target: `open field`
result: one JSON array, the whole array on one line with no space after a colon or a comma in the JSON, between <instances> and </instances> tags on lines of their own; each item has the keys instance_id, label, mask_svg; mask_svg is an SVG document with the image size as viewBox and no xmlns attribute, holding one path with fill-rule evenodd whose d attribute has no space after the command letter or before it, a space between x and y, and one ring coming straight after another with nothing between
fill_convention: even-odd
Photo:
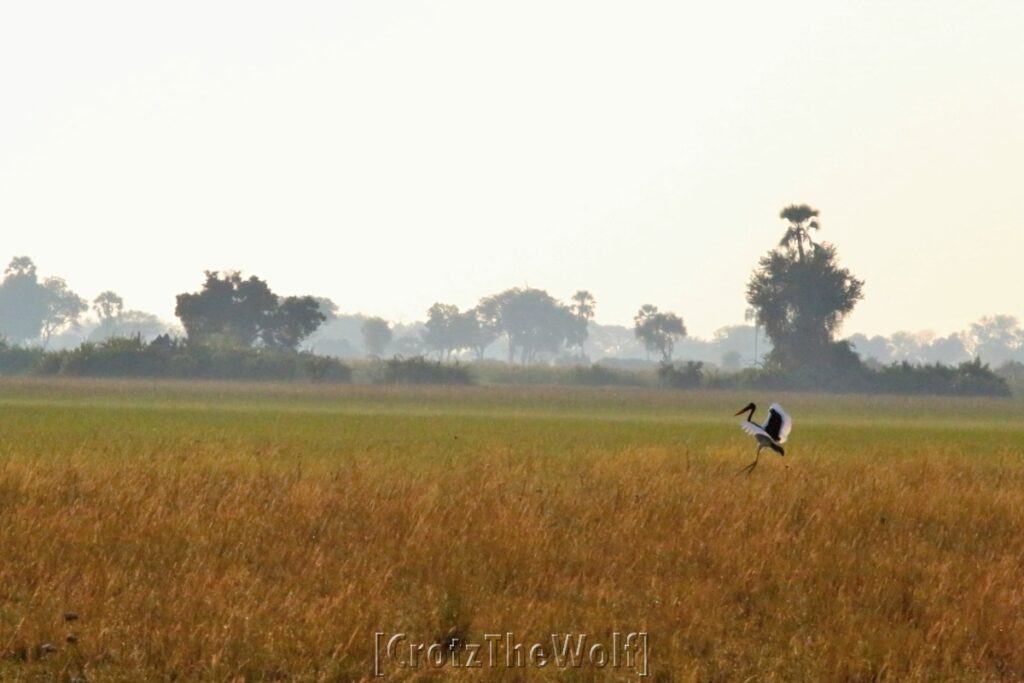
<instances>
[{"instance_id":1,"label":"open field","mask_svg":"<svg viewBox=\"0 0 1024 683\"><path fill-rule=\"evenodd\" d=\"M319 386L8 380L0 382L0 680L177 681L340 681L370 679L377 630L425 641L482 641L484 634L512 632L524 642L549 641L552 631L610 640L612 632L649 632L651 681L985 681L1024 680L1024 405L1015 400L730 395L622 389L323 387ZM751 399L764 406L779 397L796 420L785 460L767 452L752 476L736 476L755 450L730 415ZM637 680L628 670L594 668L402 670L389 663L385 675L407 681L430 675L473 680Z\"/></svg>"}]
</instances>

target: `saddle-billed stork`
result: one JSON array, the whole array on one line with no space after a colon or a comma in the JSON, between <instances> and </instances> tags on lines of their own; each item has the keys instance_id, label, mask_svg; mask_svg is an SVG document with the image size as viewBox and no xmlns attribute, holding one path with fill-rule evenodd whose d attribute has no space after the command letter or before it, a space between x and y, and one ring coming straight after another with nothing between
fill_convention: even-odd
<instances>
[{"instance_id":1,"label":"saddle-billed stork","mask_svg":"<svg viewBox=\"0 0 1024 683\"><path fill-rule=\"evenodd\" d=\"M768 448L782 456L786 455L782 445L787 439L792 427L792 419L778 403L773 403L769 408L768 420L761 426L752 420L756 407L755 403L750 403L734 415L738 416L748 412L747 418L740 423L741 428L748 434L755 438L758 444L755 460L740 472L746 471L748 475L757 465L761 449Z\"/></svg>"}]
</instances>

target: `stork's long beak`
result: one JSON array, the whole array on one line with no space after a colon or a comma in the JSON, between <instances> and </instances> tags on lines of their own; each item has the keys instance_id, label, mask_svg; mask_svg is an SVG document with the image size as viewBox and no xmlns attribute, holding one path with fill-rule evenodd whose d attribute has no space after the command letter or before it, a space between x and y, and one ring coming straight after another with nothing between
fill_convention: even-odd
<instances>
[{"instance_id":1,"label":"stork's long beak","mask_svg":"<svg viewBox=\"0 0 1024 683\"><path fill-rule=\"evenodd\" d=\"M749 410L749 406L740 410L733 415L737 416L741 415L745 413Z\"/></svg>"}]
</instances>

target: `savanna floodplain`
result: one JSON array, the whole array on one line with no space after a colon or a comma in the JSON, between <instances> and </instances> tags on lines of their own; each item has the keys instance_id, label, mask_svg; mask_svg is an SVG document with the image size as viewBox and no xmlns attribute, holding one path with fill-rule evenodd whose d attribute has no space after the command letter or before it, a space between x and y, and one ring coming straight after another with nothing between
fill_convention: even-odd
<instances>
[{"instance_id":1,"label":"savanna floodplain","mask_svg":"<svg viewBox=\"0 0 1024 683\"><path fill-rule=\"evenodd\" d=\"M1019 400L687 393L642 389L464 387L443 388L12 379L0 381L0 681L374 681L375 633L406 634L408 642L445 645L451 653L490 634L511 634L522 643L549 642L552 634L585 634L593 643L636 632L647 633L649 681L991 681L1024 679L1024 427ZM640 680L636 672L589 660L573 665L464 667L398 657L381 663L384 680ZM755 443L738 429L733 413L753 400L761 415L773 399L782 402L795 420L785 459L766 451L751 476L738 473L754 457Z\"/></svg>"}]
</instances>

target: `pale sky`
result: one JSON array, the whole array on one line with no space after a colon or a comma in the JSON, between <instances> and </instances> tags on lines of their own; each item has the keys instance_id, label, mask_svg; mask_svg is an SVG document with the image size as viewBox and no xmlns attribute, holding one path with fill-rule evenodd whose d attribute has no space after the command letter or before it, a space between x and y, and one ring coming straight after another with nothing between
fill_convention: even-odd
<instances>
[{"instance_id":1,"label":"pale sky","mask_svg":"<svg viewBox=\"0 0 1024 683\"><path fill-rule=\"evenodd\" d=\"M626 323L644 302L678 312L697 336L743 320L745 283L757 260L783 233L777 212L788 203L809 203L822 210L823 238L838 244L843 263L866 281L865 296L843 333L931 329L948 334L991 312L1024 316L1019 279L1024 240L1024 3L1019 0L818 0L761 2L335 2L133 2L6 2L0 9L0 261L29 254L44 275L61 275L85 298L113 288L133 307L173 318L174 294L199 288L203 269L238 269L264 277L278 293L331 296L342 308L409 322L438 300L470 307L483 295L526 283L564 299L581 287L597 295L599 322Z\"/></svg>"}]
</instances>

